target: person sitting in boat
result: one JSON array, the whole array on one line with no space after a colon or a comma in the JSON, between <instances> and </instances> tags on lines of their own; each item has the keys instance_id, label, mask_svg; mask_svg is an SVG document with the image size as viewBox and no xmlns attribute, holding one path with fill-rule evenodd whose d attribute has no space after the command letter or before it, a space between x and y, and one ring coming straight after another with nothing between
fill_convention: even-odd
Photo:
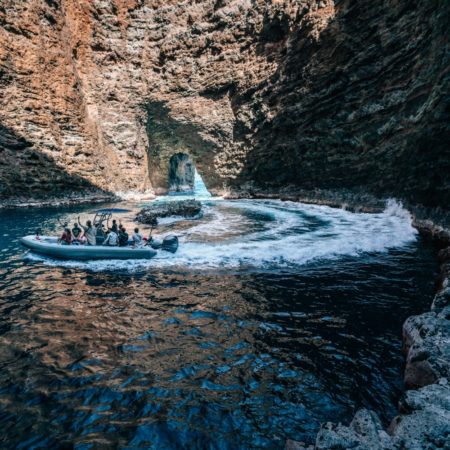
<instances>
[{"instance_id":1,"label":"person sitting in boat","mask_svg":"<svg viewBox=\"0 0 450 450\"><path fill-rule=\"evenodd\" d=\"M91 220L87 220L86 225L86 226L82 225L80 221L80 218L78 216L78 223L84 231L84 235L86 238L88 245L96 246L97 229L98 227L93 226Z\"/></svg>"},{"instance_id":2,"label":"person sitting in boat","mask_svg":"<svg viewBox=\"0 0 450 450\"><path fill-rule=\"evenodd\" d=\"M121 225L119 227L118 239L119 237L119 246L124 247L128 245L128 241L129 237L128 233L127 233L125 228Z\"/></svg>"},{"instance_id":3,"label":"person sitting in boat","mask_svg":"<svg viewBox=\"0 0 450 450\"><path fill-rule=\"evenodd\" d=\"M117 233L111 230L107 235L102 245L105 246L117 246L119 243L119 239Z\"/></svg>"},{"instance_id":4,"label":"person sitting in boat","mask_svg":"<svg viewBox=\"0 0 450 450\"><path fill-rule=\"evenodd\" d=\"M114 233L118 234L119 228L117 224L117 222L114 218L112 221L112 225L110 229L110 230L116 232Z\"/></svg>"},{"instance_id":5,"label":"person sitting in boat","mask_svg":"<svg viewBox=\"0 0 450 450\"><path fill-rule=\"evenodd\" d=\"M139 228L135 228L133 233L132 238L133 247L139 247L143 246L143 235L139 232Z\"/></svg>"},{"instance_id":6,"label":"person sitting in boat","mask_svg":"<svg viewBox=\"0 0 450 450\"><path fill-rule=\"evenodd\" d=\"M57 242L63 245L70 245L72 242L72 238L71 231L69 228L65 228L61 236Z\"/></svg>"},{"instance_id":7,"label":"person sitting in boat","mask_svg":"<svg viewBox=\"0 0 450 450\"><path fill-rule=\"evenodd\" d=\"M82 236L81 229L76 222L73 226L72 230L72 244L79 245L80 245L83 243L81 238Z\"/></svg>"}]
</instances>

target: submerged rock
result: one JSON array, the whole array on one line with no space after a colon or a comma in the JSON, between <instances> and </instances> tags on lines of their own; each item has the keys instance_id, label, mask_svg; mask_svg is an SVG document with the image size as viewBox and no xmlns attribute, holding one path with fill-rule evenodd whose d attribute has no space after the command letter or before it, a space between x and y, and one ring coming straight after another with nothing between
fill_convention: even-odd
<instances>
[{"instance_id":1,"label":"submerged rock","mask_svg":"<svg viewBox=\"0 0 450 450\"><path fill-rule=\"evenodd\" d=\"M202 206L200 202L196 200L191 199L189 200L185 200L161 203L151 205L141 210L137 215L135 220L141 223L155 225L158 218L169 217L181 217L192 218L201 213Z\"/></svg>"}]
</instances>

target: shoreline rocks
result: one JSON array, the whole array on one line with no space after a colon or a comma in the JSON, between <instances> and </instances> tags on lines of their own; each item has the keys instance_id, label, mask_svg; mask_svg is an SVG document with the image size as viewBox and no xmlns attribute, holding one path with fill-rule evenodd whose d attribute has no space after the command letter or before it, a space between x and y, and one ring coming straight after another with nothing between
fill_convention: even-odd
<instances>
[{"instance_id":1,"label":"shoreline rocks","mask_svg":"<svg viewBox=\"0 0 450 450\"><path fill-rule=\"evenodd\" d=\"M356 414L348 427L338 424L327 423L322 426L317 436L315 446L306 447L301 445L295 446L292 440L286 445L286 449L295 450L342 450L346 449L363 450L427 450L445 448L449 441L450 431L450 386L447 379L442 378L436 384L432 384L417 390L407 391L401 403L403 414L396 417L392 422L387 431L385 431L377 415L366 409L360 409Z\"/></svg>"},{"instance_id":2,"label":"shoreline rocks","mask_svg":"<svg viewBox=\"0 0 450 450\"><path fill-rule=\"evenodd\" d=\"M190 199L188 200L184 200L159 203L153 204L141 210L137 215L135 220L140 223L153 225L157 224L158 218L171 217L178 217L193 218L197 216L201 213L202 207L200 201Z\"/></svg>"},{"instance_id":3,"label":"shoreline rocks","mask_svg":"<svg viewBox=\"0 0 450 450\"><path fill-rule=\"evenodd\" d=\"M404 324L403 329L403 334L404 344L406 351L405 386L409 389L416 389L434 383L440 378L444 377L450 380L450 305L439 311L431 311L421 315L409 317Z\"/></svg>"},{"instance_id":4,"label":"shoreline rocks","mask_svg":"<svg viewBox=\"0 0 450 450\"><path fill-rule=\"evenodd\" d=\"M33 198L17 197L13 199L0 200L0 209L36 208L43 207L59 207L90 203L117 202L121 200L116 194L105 192L87 191L82 194L76 193L70 193L63 196Z\"/></svg>"}]
</instances>

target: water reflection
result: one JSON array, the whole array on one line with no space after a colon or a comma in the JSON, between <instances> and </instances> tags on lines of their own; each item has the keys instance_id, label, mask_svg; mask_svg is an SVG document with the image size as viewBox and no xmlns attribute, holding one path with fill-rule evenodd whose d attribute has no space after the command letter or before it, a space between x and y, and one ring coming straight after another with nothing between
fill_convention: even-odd
<instances>
[{"instance_id":1,"label":"water reflection","mask_svg":"<svg viewBox=\"0 0 450 450\"><path fill-rule=\"evenodd\" d=\"M4 258L1 263L0 308L0 383L2 448L220 448L282 448L287 438L311 441L321 421L347 421L358 407L367 406L381 412L385 420L394 415L396 402L402 386L401 324L406 316L425 310L432 296L433 252L418 241L400 250L311 264L296 271L267 273L149 269L138 272L97 272L24 261L16 242L6 235L1 242ZM3 222L18 237L42 222L51 229L57 211L37 210L27 216L25 212L1 212Z\"/></svg>"}]
</instances>

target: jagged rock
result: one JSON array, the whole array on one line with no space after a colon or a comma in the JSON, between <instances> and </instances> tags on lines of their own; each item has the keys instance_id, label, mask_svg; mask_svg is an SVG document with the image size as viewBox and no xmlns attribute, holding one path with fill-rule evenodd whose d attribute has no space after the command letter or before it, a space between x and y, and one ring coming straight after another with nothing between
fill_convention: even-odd
<instances>
[{"instance_id":1,"label":"jagged rock","mask_svg":"<svg viewBox=\"0 0 450 450\"><path fill-rule=\"evenodd\" d=\"M196 200L183 200L179 201L175 201L153 204L141 210L137 215L135 220L141 223L155 225L158 218L178 216L182 217L191 218L197 216L201 213L202 207L200 202Z\"/></svg>"},{"instance_id":2,"label":"jagged rock","mask_svg":"<svg viewBox=\"0 0 450 450\"><path fill-rule=\"evenodd\" d=\"M405 373L405 385L410 388L418 388L432 383L442 377L450 378L450 306L446 306L439 312L432 311L418 316L413 316L407 319L403 327L404 344L407 353Z\"/></svg>"},{"instance_id":3,"label":"jagged rock","mask_svg":"<svg viewBox=\"0 0 450 450\"><path fill-rule=\"evenodd\" d=\"M322 426L317 436L315 450L344 450L348 449L361 450L389 450L393 449L392 441L384 429L377 415L369 410L361 409L355 415L349 427L337 424L328 423Z\"/></svg>"},{"instance_id":4,"label":"jagged rock","mask_svg":"<svg viewBox=\"0 0 450 450\"><path fill-rule=\"evenodd\" d=\"M418 390L407 391L401 403L401 408L404 414L394 419L389 429L391 433L395 448L413 450L427 450L448 449L450 446L450 387L447 379L441 379L438 383L430 385Z\"/></svg>"},{"instance_id":5,"label":"jagged rock","mask_svg":"<svg viewBox=\"0 0 450 450\"><path fill-rule=\"evenodd\" d=\"M318 433L314 450L436 450L449 448L450 438L450 387L447 379L441 379L436 383L417 390L407 391L401 403L402 414L393 420L387 434L384 430L378 416L374 413L364 409L358 411L348 427L329 423L325 424ZM299 449L305 448L300 445Z\"/></svg>"},{"instance_id":6,"label":"jagged rock","mask_svg":"<svg viewBox=\"0 0 450 450\"><path fill-rule=\"evenodd\" d=\"M101 0L68 0L62 2L37 0L2 0L0 8L0 123L17 138L9 139L0 128L0 196L13 197L19 192L47 195L49 188L70 184L75 189L100 188L105 191L168 190L169 160L175 152L189 154L211 192L216 193L251 182L263 189L292 185L306 190L323 189L362 190L378 196L393 196L430 207L446 207L450 203L448 143L448 54L445 43L450 5L446 0L427 2L357 0L289 0L283 1L211 0L171 2L156 0L105 1Z\"/></svg>"},{"instance_id":7,"label":"jagged rock","mask_svg":"<svg viewBox=\"0 0 450 450\"><path fill-rule=\"evenodd\" d=\"M448 282L449 278L446 278L444 284L445 288L444 286L435 296L432 305L432 311L438 312L442 310L444 308L448 306L450 306L450 286Z\"/></svg>"},{"instance_id":8,"label":"jagged rock","mask_svg":"<svg viewBox=\"0 0 450 450\"><path fill-rule=\"evenodd\" d=\"M314 446L312 445L306 445L306 444L302 442L298 442L293 440L287 440L285 446L285 450L314 450Z\"/></svg>"},{"instance_id":9,"label":"jagged rock","mask_svg":"<svg viewBox=\"0 0 450 450\"><path fill-rule=\"evenodd\" d=\"M448 248L441 249L438 254L438 259L440 263L443 263L450 262L450 247L446 247Z\"/></svg>"},{"instance_id":10,"label":"jagged rock","mask_svg":"<svg viewBox=\"0 0 450 450\"><path fill-rule=\"evenodd\" d=\"M177 192L192 191L194 187L195 173L195 168L191 159L185 153L177 153L171 157L169 164L169 190Z\"/></svg>"}]
</instances>

